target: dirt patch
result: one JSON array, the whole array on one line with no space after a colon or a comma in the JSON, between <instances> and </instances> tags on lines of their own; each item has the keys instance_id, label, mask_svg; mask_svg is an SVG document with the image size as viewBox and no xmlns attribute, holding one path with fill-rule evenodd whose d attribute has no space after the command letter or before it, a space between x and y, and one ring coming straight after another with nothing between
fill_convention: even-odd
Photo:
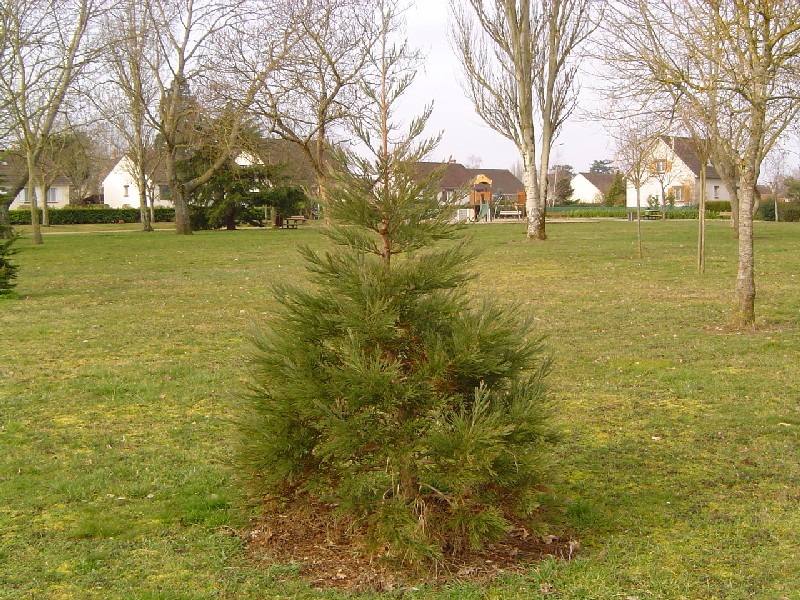
<instances>
[{"instance_id":1,"label":"dirt patch","mask_svg":"<svg viewBox=\"0 0 800 600\"><path fill-rule=\"evenodd\" d=\"M276 564L295 564L299 566L299 574L317 588L335 588L350 591L388 591L402 589L414 589L420 585L438 585L459 580L483 583L505 574L523 573L534 563L548 556L570 559L577 553L579 545L576 541L561 540L553 535L543 539L520 526L513 530L507 539L479 552L467 552L448 557L440 564L424 571L402 570L381 559L381 555L367 552L360 532L333 518L331 505L317 505L289 512L274 512L263 517L241 534L249 544L249 550L254 560Z\"/></svg>"}]
</instances>

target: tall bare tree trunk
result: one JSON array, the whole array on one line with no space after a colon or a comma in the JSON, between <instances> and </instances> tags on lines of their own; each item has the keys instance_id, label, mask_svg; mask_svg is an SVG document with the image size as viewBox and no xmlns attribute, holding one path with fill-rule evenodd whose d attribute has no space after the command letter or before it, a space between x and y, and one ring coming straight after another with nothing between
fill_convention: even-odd
<instances>
[{"instance_id":1,"label":"tall bare tree trunk","mask_svg":"<svg viewBox=\"0 0 800 600\"><path fill-rule=\"evenodd\" d=\"M153 229L151 221L152 217L148 209L146 188L140 186L139 197L140 219L142 227L142 231L147 232L152 232ZM141 181L139 183L141 186Z\"/></svg>"},{"instance_id":2,"label":"tall bare tree trunk","mask_svg":"<svg viewBox=\"0 0 800 600\"><path fill-rule=\"evenodd\" d=\"M755 286L754 267L753 218L755 179L752 167L747 166L742 169L738 202L740 214L738 216L738 254L739 260L735 292L737 305L733 320L734 325L741 327L753 327L755 323L755 316L754 311L756 290Z\"/></svg>"},{"instance_id":3,"label":"tall bare tree trunk","mask_svg":"<svg viewBox=\"0 0 800 600\"><path fill-rule=\"evenodd\" d=\"M47 202L47 187L43 185L39 188L41 192L40 197L41 195L42 200L42 226L46 227L50 227L49 216L49 208Z\"/></svg>"},{"instance_id":4,"label":"tall bare tree trunk","mask_svg":"<svg viewBox=\"0 0 800 600\"><path fill-rule=\"evenodd\" d=\"M148 204L147 181L143 169L143 164L141 164L136 167L137 183L139 190L140 219L142 226L142 231L147 232L153 232L152 222L154 218L152 207L152 205L148 211Z\"/></svg>"},{"instance_id":5,"label":"tall bare tree trunk","mask_svg":"<svg viewBox=\"0 0 800 600\"><path fill-rule=\"evenodd\" d=\"M36 188L33 177L29 175L29 181L27 190L28 198L30 205L31 222L33 242L34 245L43 245L43 239L40 224L40 220L36 192Z\"/></svg>"},{"instance_id":6,"label":"tall bare tree trunk","mask_svg":"<svg viewBox=\"0 0 800 600\"><path fill-rule=\"evenodd\" d=\"M546 240L546 235L544 222L545 220L545 213L542 208L542 204L540 196L540 188L535 165L535 151L532 140L533 136L533 132L531 129L529 142L524 150L522 155L524 172L523 173L523 183L525 188L526 198L527 226L526 238L529 240Z\"/></svg>"},{"instance_id":7,"label":"tall bare tree trunk","mask_svg":"<svg viewBox=\"0 0 800 600\"><path fill-rule=\"evenodd\" d=\"M637 234L637 238L638 258L641 260L643 257L643 252L641 230L641 187L637 185L636 190L636 212Z\"/></svg>"},{"instance_id":8,"label":"tall bare tree trunk","mask_svg":"<svg viewBox=\"0 0 800 600\"><path fill-rule=\"evenodd\" d=\"M698 237L697 260L698 274L704 274L705 270L705 209L706 187L706 163L701 164L700 183L700 197L698 201Z\"/></svg>"},{"instance_id":9,"label":"tall bare tree trunk","mask_svg":"<svg viewBox=\"0 0 800 600\"><path fill-rule=\"evenodd\" d=\"M28 174L28 183L27 188L28 200L30 204L31 222L33 240L33 244L38 245L43 245L43 239L41 231L39 213L36 192L37 186L35 158L29 148L26 154L26 159Z\"/></svg>"},{"instance_id":10,"label":"tall bare tree trunk","mask_svg":"<svg viewBox=\"0 0 800 600\"><path fill-rule=\"evenodd\" d=\"M185 192L177 181L175 186L172 190L172 200L174 205L175 213L176 235L192 235L188 205L185 195Z\"/></svg>"}]
</instances>

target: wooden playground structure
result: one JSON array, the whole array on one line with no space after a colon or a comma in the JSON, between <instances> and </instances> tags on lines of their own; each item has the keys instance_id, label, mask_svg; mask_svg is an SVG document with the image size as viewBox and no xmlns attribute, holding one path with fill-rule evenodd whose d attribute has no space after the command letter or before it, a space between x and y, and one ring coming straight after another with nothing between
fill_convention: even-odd
<instances>
[{"instance_id":1,"label":"wooden playground structure","mask_svg":"<svg viewBox=\"0 0 800 600\"><path fill-rule=\"evenodd\" d=\"M518 192L514 201L496 201L493 196L492 180L480 173L473 180L469 196L469 205L472 210L472 214L468 221L473 222L490 222L496 219L504 219L515 218L520 221L526 216L524 192Z\"/></svg>"}]
</instances>

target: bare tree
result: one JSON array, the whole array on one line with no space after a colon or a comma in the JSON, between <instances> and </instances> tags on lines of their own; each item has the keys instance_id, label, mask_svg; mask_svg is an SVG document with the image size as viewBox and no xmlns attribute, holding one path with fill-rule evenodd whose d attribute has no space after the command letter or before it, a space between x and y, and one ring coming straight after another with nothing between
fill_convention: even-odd
<instances>
[{"instance_id":1,"label":"bare tree","mask_svg":"<svg viewBox=\"0 0 800 600\"><path fill-rule=\"evenodd\" d=\"M27 197L30 204L34 244L42 244L36 188L40 188L39 159L59 115L68 92L83 68L94 56L85 43L92 19L96 18L103 7L103 0L73 0L57 3L44 0L18 0L5 3L1 13L4 49L0 71L0 92L9 117L8 127L15 144L25 156L27 175ZM0 216L8 217L7 209L15 196L5 199L5 210Z\"/></svg>"},{"instance_id":2,"label":"bare tree","mask_svg":"<svg viewBox=\"0 0 800 600\"><path fill-rule=\"evenodd\" d=\"M143 62L141 76L143 84L137 106L145 112L160 142L172 200L175 207L176 231L179 235L192 234L187 201L192 193L207 182L236 153L235 144L254 98L264 87L293 42L292 31L281 2L265 3L253 0L145 0L142 4L144 12L140 35L153 35L153 44L138 44ZM191 156L196 135L213 136L218 156L203 171L186 180L179 171L181 162ZM225 126L205 131L202 125L212 123ZM150 102L151 85L156 89L156 103ZM136 93L135 85L126 91Z\"/></svg>"},{"instance_id":3,"label":"bare tree","mask_svg":"<svg viewBox=\"0 0 800 600\"><path fill-rule=\"evenodd\" d=\"M493 129L516 144L522 159L528 221L527 239L546 239L545 220L547 201L547 178L552 147L560 129L576 106L577 92L575 81L580 60L580 48L595 28L594 15L603 9L603 3L591 0L498 0L494 2L467 0L466 7L459 1L451 0L450 4L455 23L454 45L462 63L465 89L478 115Z\"/></svg>"},{"instance_id":4,"label":"bare tree","mask_svg":"<svg viewBox=\"0 0 800 600\"><path fill-rule=\"evenodd\" d=\"M326 159L332 143L338 138L340 142L348 133L354 117L364 111L364 100L360 88L371 51L378 38L380 30L374 19L375 2L371 0L320 0L313 3L298 3L290 12L290 18L299 29L297 42L293 47L290 56L271 85L262 89L253 106L253 113L270 132L297 145L313 168L319 195L325 199Z\"/></svg>"},{"instance_id":5,"label":"bare tree","mask_svg":"<svg viewBox=\"0 0 800 600\"><path fill-rule=\"evenodd\" d=\"M154 172L160 164L154 150L156 128L148 117L157 114L158 90L153 70L148 68L148 60L150 65L158 65L156 44L158 40L147 4L137 0L119 0L113 10L107 15L104 26L108 49L103 66L110 77L99 90L94 90L91 96L102 117L115 131L117 140L123 142L118 149L128 159L123 162L139 192L140 219L143 231L153 231L152 222L154 215L153 197L149 192Z\"/></svg>"},{"instance_id":6,"label":"bare tree","mask_svg":"<svg viewBox=\"0 0 800 600\"><path fill-rule=\"evenodd\" d=\"M671 185L675 183L676 179L676 174L673 163L675 154L674 149L670 144L674 144L674 136L659 136L663 144L658 144L659 138L653 139L649 151L649 161L648 166L650 173L650 178L658 182L660 194L659 203L661 207L662 219L666 221L666 212L669 204L675 201L674 197L670 198L668 191Z\"/></svg>"},{"instance_id":7,"label":"bare tree","mask_svg":"<svg viewBox=\"0 0 800 600\"><path fill-rule=\"evenodd\" d=\"M618 125L612 131L616 149L616 164L628 183L634 187L636 195L637 250L639 259L643 258L643 253L641 231L641 189L652 176L650 168L652 148L660 133L657 122L646 115L638 114L620 114L614 122Z\"/></svg>"},{"instance_id":8,"label":"bare tree","mask_svg":"<svg viewBox=\"0 0 800 600\"><path fill-rule=\"evenodd\" d=\"M673 99L679 107L690 106L688 113L702 120L711 140L712 158L723 179L735 174L737 202L731 206L737 217L739 245L739 263L735 293L737 308L733 322L742 326L753 326L755 321L755 286L753 244L753 220L755 208L755 190L764 158L785 130L800 115L800 104L796 90L800 61L800 6L795 1L775 0L700 3L662 0L627 0L616 5L620 8L616 41L621 58L620 67L647 84L652 94L661 93Z\"/></svg>"}]
</instances>

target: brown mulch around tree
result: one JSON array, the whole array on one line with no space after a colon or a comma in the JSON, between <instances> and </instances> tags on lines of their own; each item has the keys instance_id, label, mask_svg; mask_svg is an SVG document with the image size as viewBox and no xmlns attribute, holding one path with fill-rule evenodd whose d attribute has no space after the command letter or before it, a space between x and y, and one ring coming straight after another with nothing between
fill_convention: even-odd
<instances>
[{"instance_id":1,"label":"brown mulch around tree","mask_svg":"<svg viewBox=\"0 0 800 600\"><path fill-rule=\"evenodd\" d=\"M261 518L242 534L248 542L252 557L260 562L300 565L300 576L309 581L312 586L322 588L335 588L351 591L386 591L400 589L413 589L418 585L441 584L454 581L485 582L504 574L524 573L530 565L548 555L570 560L577 552L579 543L549 536L544 540L520 527L512 531L506 540L480 552L470 552L448 558L434 570L422 571L399 570L376 556L365 551L358 533L348 532L346 524L333 525L332 505L317 505L290 512L275 512Z\"/></svg>"}]
</instances>

